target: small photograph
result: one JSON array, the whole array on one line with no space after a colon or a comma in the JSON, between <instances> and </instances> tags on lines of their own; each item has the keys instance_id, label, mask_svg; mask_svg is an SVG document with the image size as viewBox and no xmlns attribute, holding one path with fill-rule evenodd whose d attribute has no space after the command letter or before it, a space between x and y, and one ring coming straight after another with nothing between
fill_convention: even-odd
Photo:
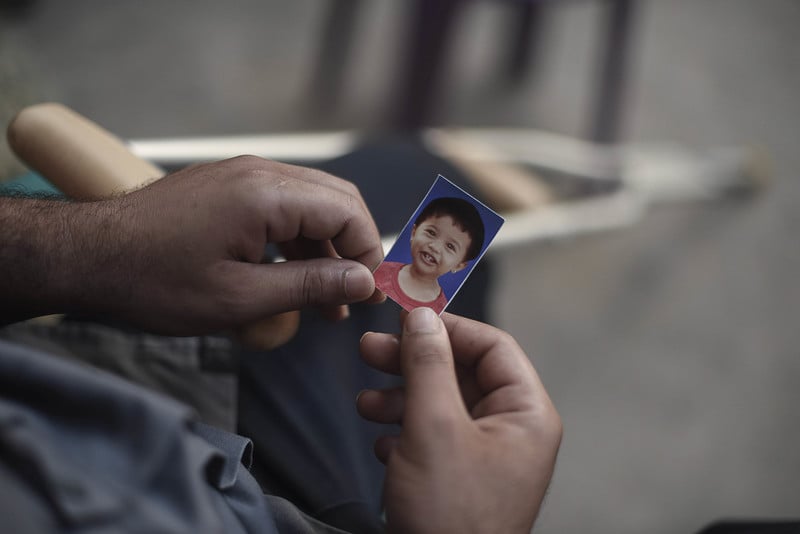
<instances>
[{"instance_id":1,"label":"small photograph","mask_svg":"<svg viewBox=\"0 0 800 534\"><path fill-rule=\"evenodd\" d=\"M485 252L504 222L502 217L440 174L398 237L385 259L374 272L376 286L390 298L407 310L419 307L430 307L440 315L455 295Z\"/></svg>"}]
</instances>

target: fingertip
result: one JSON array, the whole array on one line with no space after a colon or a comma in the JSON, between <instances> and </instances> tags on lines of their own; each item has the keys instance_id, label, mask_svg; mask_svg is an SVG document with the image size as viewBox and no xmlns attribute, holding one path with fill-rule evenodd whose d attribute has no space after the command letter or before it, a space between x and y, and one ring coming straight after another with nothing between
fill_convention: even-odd
<instances>
[{"instance_id":1,"label":"fingertip","mask_svg":"<svg viewBox=\"0 0 800 534\"><path fill-rule=\"evenodd\" d=\"M376 287L372 295L367 299L366 304L379 304L384 303L387 299L386 294Z\"/></svg>"},{"instance_id":2,"label":"fingertip","mask_svg":"<svg viewBox=\"0 0 800 534\"><path fill-rule=\"evenodd\" d=\"M321 308L321 313L326 320L330 322L338 322L349 318L350 314L350 310L348 305L344 304L342 305L326 306Z\"/></svg>"},{"instance_id":3,"label":"fingertip","mask_svg":"<svg viewBox=\"0 0 800 534\"><path fill-rule=\"evenodd\" d=\"M361 265L348 268L342 274L345 297L350 302L358 302L366 300L374 294L375 290L374 279L372 274L367 267Z\"/></svg>"},{"instance_id":4,"label":"fingertip","mask_svg":"<svg viewBox=\"0 0 800 534\"><path fill-rule=\"evenodd\" d=\"M367 389L362 389L356 396L355 403L358 413L364 417L363 411L365 404L369 402L369 398L375 394L375 390Z\"/></svg>"},{"instance_id":5,"label":"fingertip","mask_svg":"<svg viewBox=\"0 0 800 534\"><path fill-rule=\"evenodd\" d=\"M359 352L362 360L371 367L386 373L395 374L399 374L400 370L400 343L397 335L384 333L366 332L361 338L359 345Z\"/></svg>"},{"instance_id":6,"label":"fingertip","mask_svg":"<svg viewBox=\"0 0 800 534\"><path fill-rule=\"evenodd\" d=\"M394 348L399 345L399 339L397 334L370 331L366 331L361 337L358 344L365 345L371 345L375 344L377 349L384 350L388 348Z\"/></svg>"},{"instance_id":7,"label":"fingertip","mask_svg":"<svg viewBox=\"0 0 800 534\"><path fill-rule=\"evenodd\" d=\"M439 317L431 308L425 307L420 307L412 310L405 319L404 326L404 332L412 334L430 334L438 332L441 328L441 321Z\"/></svg>"},{"instance_id":8,"label":"fingertip","mask_svg":"<svg viewBox=\"0 0 800 534\"><path fill-rule=\"evenodd\" d=\"M359 344L361 344L368 335L375 333L371 331L367 331L363 333L359 340Z\"/></svg>"},{"instance_id":9,"label":"fingertip","mask_svg":"<svg viewBox=\"0 0 800 534\"><path fill-rule=\"evenodd\" d=\"M393 451L397 444L399 438L395 435L383 435L376 439L374 446L374 452L377 459L385 465L387 465Z\"/></svg>"}]
</instances>

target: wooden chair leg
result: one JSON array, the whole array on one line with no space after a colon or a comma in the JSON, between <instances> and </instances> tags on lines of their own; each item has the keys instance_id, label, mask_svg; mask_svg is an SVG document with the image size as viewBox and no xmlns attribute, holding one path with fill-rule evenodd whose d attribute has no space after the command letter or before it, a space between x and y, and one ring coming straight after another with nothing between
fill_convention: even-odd
<instances>
[{"instance_id":1,"label":"wooden chair leg","mask_svg":"<svg viewBox=\"0 0 800 534\"><path fill-rule=\"evenodd\" d=\"M431 119L431 111L440 74L455 20L464 2L463 0L417 0L414 5L408 46L400 72L402 77L398 86L401 90L393 114L392 126L401 131L413 131L429 123Z\"/></svg>"},{"instance_id":2,"label":"wooden chair leg","mask_svg":"<svg viewBox=\"0 0 800 534\"><path fill-rule=\"evenodd\" d=\"M334 107L340 97L344 78L347 68L347 64L354 45L354 37L364 5L364 0L330 0L327 13L323 23L317 56L310 87L310 101L316 113L324 113Z\"/></svg>"},{"instance_id":3,"label":"wooden chair leg","mask_svg":"<svg viewBox=\"0 0 800 534\"><path fill-rule=\"evenodd\" d=\"M621 137L622 111L626 95L625 91L628 75L636 4L636 0L607 0L608 6L601 37L603 41L600 46L600 70L593 95L594 100L588 138L593 141L606 144L619 142Z\"/></svg>"},{"instance_id":4,"label":"wooden chair leg","mask_svg":"<svg viewBox=\"0 0 800 534\"><path fill-rule=\"evenodd\" d=\"M510 84L515 85L522 83L531 71L531 66L535 65L541 46L541 39L544 20L544 6L542 0L530 0L513 6L509 13L512 18L510 22L512 29L509 35L509 45L510 51L505 64L505 77Z\"/></svg>"}]
</instances>

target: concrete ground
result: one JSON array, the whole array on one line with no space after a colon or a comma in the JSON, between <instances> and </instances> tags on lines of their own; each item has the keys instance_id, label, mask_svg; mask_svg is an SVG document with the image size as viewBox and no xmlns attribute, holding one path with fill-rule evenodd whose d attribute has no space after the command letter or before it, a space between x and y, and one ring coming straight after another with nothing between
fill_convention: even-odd
<instances>
[{"instance_id":1,"label":"concrete ground","mask_svg":"<svg viewBox=\"0 0 800 534\"><path fill-rule=\"evenodd\" d=\"M531 356L564 419L565 435L556 476L536 530L542 533L692 533L716 518L800 518L800 285L795 281L800 269L800 143L800 4L794 0L642 0L635 44L633 77L626 108L627 141L672 141L696 148L755 144L770 154L773 182L759 196L656 206L635 227L499 253L493 312L496 323L513 333ZM120 2L39 0L23 18L0 14L0 114L45 98L64 102L122 136L131 138L379 126L387 111L387 94L395 80L403 3L381 0L366 3L342 100L324 115L312 114L308 96L324 2L310 0L211 2ZM540 67L522 88L500 98L493 82L504 6L489 1L476 3L462 22L436 118L442 124L531 126L571 135L583 133L587 118L599 1L553 2Z\"/></svg>"}]
</instances>

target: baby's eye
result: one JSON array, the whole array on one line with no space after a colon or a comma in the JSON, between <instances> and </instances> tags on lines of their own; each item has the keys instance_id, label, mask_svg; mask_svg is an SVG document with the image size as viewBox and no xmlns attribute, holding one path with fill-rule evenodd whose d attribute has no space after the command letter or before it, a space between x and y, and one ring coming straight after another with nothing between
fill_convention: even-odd
<instances>
[{"instance_id":1,"label":"baby's eye","mask_svg":"<svg viewBox=\"0 0 800 534\"><path fill-rule=\"evenodd\" d=\"M427 229L426 232L426 234L432 237L436 236L435 235L435 231L432 229Z\"/></svg>"},{"instance_id":2,"label":"baby's eye","mask_svg":"<svg viewBox=\"0 0 800 534\"><path fill-rule=\"evenodd\" d=\"M450 243L448 243L447 246L448 249L454 252L455 248L454 244Z\"/></svg>"}]
</instances>

